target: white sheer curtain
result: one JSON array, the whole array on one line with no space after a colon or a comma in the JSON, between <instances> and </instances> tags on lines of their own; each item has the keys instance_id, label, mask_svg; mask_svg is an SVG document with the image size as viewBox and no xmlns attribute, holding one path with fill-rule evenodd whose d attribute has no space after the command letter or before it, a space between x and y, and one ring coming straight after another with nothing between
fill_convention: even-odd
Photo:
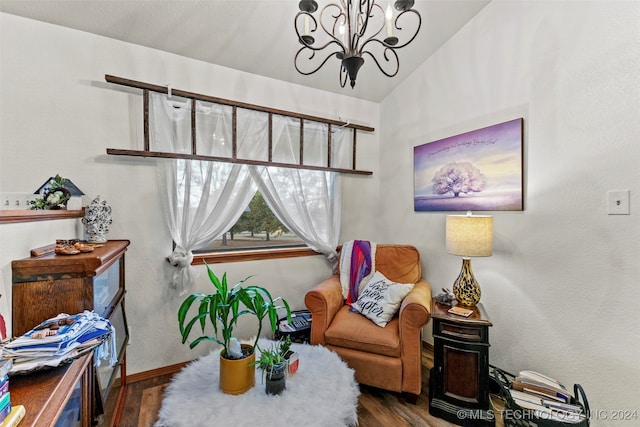
<instances>
[{"instance_id":1,"label":"white sheer curtain","mask_svg":"<svg viewBox=\"0 0 640 427\"><path fill-rule=\"evenodd\" d=\"M167 259L175 267L169 284L184 293L192 284L191 263L194 249L206 247L230 228L238 219L255 193L256 185L251 177L248 166L228 163L175 159L158 159L157 176L159 191L170 233L176 245L175 250ZM191 102L174 104L163 95L152 93L150 107L150 137L153 144L151 150L183 153L191 153ZM228 156L231 142L231 107L214 104L198 103L196 114L196 135L198 154L217 156ZM250 154L252 142L265 132L264 124L257 118L238 135L238 139Z\"/></svg>"},{"instance_id":2,"label":"white sheer curtain","mask_svg":"<svg viewBox=\"0 0 640 427\"><path fill-rule=\"evenodd\" d=\"M336 248L338 244L341 222L341 178L339 173L290 168L267 167L263 168L252 168L253 175L268 205L281 222L298 236L312 249L324 254L334 266L337 262ZM299 145L300 137L299 120L280 116L273 116L273 142L274 160L281 162L299 163ZM304 165L325 165L328 154L327 147L328 125L316 122L304 121ZM334 129L332 137L332 165L341 166L347 152L347 145L343 140L347 133L342 129Z\"/></svg>"},{"instance_id":3,"label":"white sheer curtain","mask_svg":"<svg viewBox=\"0 0 640 427\"><path fill-rule=\"evenodd\" d=\"M192 250L206 248L235 224L259 187L268 205L281 222L298 236L311 248L326 255L330 262L337 264L337 248L341 221L341 182L339 174L331 172L246 165L218 162L177 159L157 159L157 179L160 197L170 233L176 245L175 250L167 259L174 267L169 284L183 293L192 286L192 276L190 266L193 257ZM191 153L191 102L187 100L169 100L165 94L152 93L150 97L150 130L151 150L178 153ZM197 101L196 106L196 137L198 154L232 158L232 107ZM236 124L237 158L268 161L269 114L238 107ZM300 120L273 114L273 162L300 164ZM328 155L327 145L328 125L310 121L304 121L304 164L325 166ZM349 152L347 132L340 128L332 130L332 166L343 167Z\"/></svg>"}]
</instances>

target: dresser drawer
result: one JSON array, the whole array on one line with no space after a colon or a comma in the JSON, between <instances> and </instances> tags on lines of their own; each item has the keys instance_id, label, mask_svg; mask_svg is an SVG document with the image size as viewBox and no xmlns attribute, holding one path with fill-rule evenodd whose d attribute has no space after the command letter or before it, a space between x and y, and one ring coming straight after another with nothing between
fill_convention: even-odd
<instances>
[{"instance_id":1,"label":"dresser drawer","mask_svg":"<svg viewBox=\"0 0 640 427\"><path fill-rule=\"evenodd\" d=\"M483 326L470 326L451 323L444 321L438 321L436 322L434 334L444 338L473 342L485 342L488 340L487 333L487 328Z\"/></svg>"}]
</instances>

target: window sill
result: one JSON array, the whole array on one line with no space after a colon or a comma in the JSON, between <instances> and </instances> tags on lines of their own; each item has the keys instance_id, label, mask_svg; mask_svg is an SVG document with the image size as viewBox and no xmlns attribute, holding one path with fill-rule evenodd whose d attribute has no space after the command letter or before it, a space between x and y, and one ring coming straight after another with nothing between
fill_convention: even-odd
<instances>
[{"instance_id":1,"label":"window sill","mask_svg":"<svg viewBox=\"0 0 640 427\"><path fill-rule=\"evenodd\" d=\"M298 257L320 255L321 254L309 248L291 248L289 249L270 249L250 251L225 252L201 254L194 254L192 265L213 264L261 260Z\"/></svg>"}]
</instances>

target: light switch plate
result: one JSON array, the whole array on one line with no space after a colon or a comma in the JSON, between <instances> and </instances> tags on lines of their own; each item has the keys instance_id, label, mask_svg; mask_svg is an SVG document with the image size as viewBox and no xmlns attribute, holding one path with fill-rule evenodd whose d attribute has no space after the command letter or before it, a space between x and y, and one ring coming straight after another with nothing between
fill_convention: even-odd
<instances>
[{"instance_id":1,"label":"light switch plate","mask_svg":"<svg viewBox=\"0 0 640 427\"><path fill-rule=\"evenodd\" d=\"M618 191L608 191L608 215L630 215L630 190L620 190Z\"/></svg>"},{"instance_id":2,"label":"light switch plate","mask_svg":"<svg viewBox=\"0 0 640 427\"><path fill-rule=\"evenodd\" d=\"M38 196L33 194L27 193L18 193L13 192L9 193L0 193L0 209L5 210L22 210L29 209L28 201L33 199Z\"/></svg>"}]
</instances>

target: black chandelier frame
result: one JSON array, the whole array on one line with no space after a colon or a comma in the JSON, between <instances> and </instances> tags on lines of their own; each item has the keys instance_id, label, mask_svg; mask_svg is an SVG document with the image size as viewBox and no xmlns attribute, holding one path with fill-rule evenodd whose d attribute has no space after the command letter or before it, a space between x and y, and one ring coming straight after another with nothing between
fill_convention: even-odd
<instances>
[{"instance_id":1,"label":"black chandelier frame","mask_svg":"<svg viewBox=\"0 0 640 427\"><path fill-rule=\"evenodd\" d=\"M303 45L297 52L294 58L294 66L300 74L309 75L318 71L334 56L342 62L339 71L339 79L341 87L345 87L348 78L352 89L355 85L358 72L364 63L364 55L370 56L381 72L388 77L394 77L399 71L399 58L396 51L408 45L416 38L421 26L421 15L413 8L415 0L395 0L394 9L399 12L395 18L389 17L390 6L386 12L377 0L342 0L326 4L315 17L314 15L318 10L318 3L314 0L300 0L299 11L295 16L294 25L299 42ZM406 13L417 18L415 31L409 33L407 41L400 43L400 39L395 34L404 36L403 28L398 24L405 21ZM316 45L316 36L322 36L326 40L321 44ZM303 70L305 62L311 63L311 70ZM378 38L384 31L387 26L386 38ZM318 58L326 55L318 64ZM376 57L376 53L380 55L380 59Z\"/></svg>"}]
</instances>

